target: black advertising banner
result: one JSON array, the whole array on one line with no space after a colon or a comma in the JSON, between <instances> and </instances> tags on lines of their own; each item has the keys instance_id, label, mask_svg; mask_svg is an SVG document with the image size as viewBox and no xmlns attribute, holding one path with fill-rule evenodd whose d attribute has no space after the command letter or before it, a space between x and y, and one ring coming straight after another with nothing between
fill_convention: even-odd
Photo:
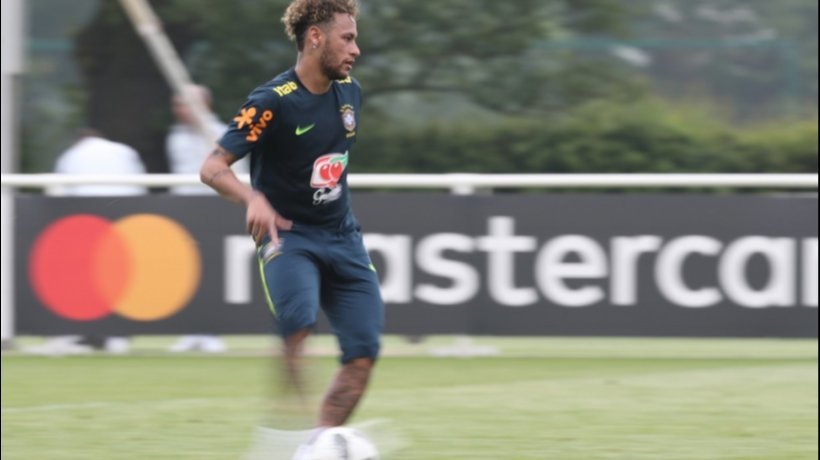
<instances>
[{"instance_id":1,"label":"black advertising banner","mask_svg":"<svg viewBox=\"0 0 820 460\"><path fill-rule=\"evenodd\" d=\"M670 195L540 194L461 197L434 193L356 193L353 200L374 263L379 270L387 311L387 332L401 334L462 333L480 335L675 336L702 337L818 337L818 201L813 197ZM275 322L264 301L253 244L244 231L244 210L217 197L157 195L119 198L60 198L22 195L16 198L16 326L18 334L254 334L275 331Z\"/></svg>"}]
</instances>

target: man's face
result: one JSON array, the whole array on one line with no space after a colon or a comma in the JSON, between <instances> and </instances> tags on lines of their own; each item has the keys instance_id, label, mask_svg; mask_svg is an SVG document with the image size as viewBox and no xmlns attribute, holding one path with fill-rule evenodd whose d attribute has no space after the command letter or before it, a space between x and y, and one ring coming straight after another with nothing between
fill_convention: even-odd
<instances>
[{"instance_id":1,"label":"man's face","mask_svg":"<svg viewBox=\"0 0 820 460\"><path fill-rule=\"evenodd\" d=\"M179 96L174 96L172 102L172 109L175 116L178 121L184 124L194 124L194 118L188 106L183 98Z\"/></svg>"},{"instance_id":2,"label":"man's face","mask_svg":"<svg viewBox=\"0 0 820 460\"><path fill-rule=\"evenodd\" d=\"M183 124L196 125L196 118L191 108L186 101L186 99L180 95L175 95L172 99L172 110L177 120ZM190 97L198 99L206 108L210 108L210 93L203 87L194 85L186 88Z\"/></svg>"},{"instance_id":3,"label":"man's face","mask_svg":"<svg viewBox=\"0 0 820 460\"><path fill-rule=\"evenodd\" d=\"M333 22L324 29L326 39L321 51L320 62L322 71L329 80L341 80L349 77L356 59L361 54L356 41L358 36L356 20L351 16L343 13L337 13Z\"/></svg>"}]
</instances>

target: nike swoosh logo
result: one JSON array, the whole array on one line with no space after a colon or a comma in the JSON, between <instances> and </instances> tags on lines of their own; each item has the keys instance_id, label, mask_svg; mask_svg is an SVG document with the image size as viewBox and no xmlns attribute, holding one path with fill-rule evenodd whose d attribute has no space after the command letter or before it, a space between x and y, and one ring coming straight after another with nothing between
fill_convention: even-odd
<instances>
[{"instance_id":1,"label":"nike swoosh logo","mask_svg":"<svg viewBox=\"0 0 820 460\"><path fill-rule=\"evenodd\" d=\"M312 130L315 126L315 124L310 124L312 125L304 127L298 126L295 132L296 136L301 136Z\"/></svg>"}]
</instances>

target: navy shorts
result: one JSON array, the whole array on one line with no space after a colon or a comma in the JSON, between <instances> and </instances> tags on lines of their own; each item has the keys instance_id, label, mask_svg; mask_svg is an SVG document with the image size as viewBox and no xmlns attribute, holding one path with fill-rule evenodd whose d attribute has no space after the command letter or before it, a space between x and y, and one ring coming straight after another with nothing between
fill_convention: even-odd
<instances>
[{"instance_id":1,"label":"navy shorts","mask_svg":"<svg viewBox=\"0 0 820 460\"><path fill-rule=\"evenodd\" d=\"M341 362L346 363L359 358L377 358L380 350L380 337L384 324L384 307L380 292L378 276L363 243L361 230L353 217L349 216L337 229L294 224L292 231L279 231L280 248L272 248L268 238L257 250L263 283L270 307L278 321L281 334L287 337L299 331L315 327L320 306L325 313L337 337L342 353Z\"/></svg>"}]
</instances>

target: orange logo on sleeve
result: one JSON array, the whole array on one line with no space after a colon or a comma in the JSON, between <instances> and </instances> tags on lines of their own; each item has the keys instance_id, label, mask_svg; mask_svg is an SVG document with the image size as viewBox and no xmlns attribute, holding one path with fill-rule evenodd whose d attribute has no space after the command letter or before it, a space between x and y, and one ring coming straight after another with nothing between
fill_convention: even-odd
<instances>
[{"instance_id":1,"label":"orange logo on sleeve","mask_svg":"<svg viewBox=\"0 0 820 460\"><path fill-rule=\"evenodd\" d=\"M274 117L273 112L269 110L265 110L259 119L256 124L250 126L250 131L246 139L247 141L252 142L257 142L264 130L268 128L270 124Z\"/></svg>"},{"instance_id":2,"label":"orange logo on sleeve","mask_svg":"<svg viewBox=\"0 0 820 460\"><path fill-rule=\"evenodd\" d=\"M233 119L239 131L247 128L248 134L245 139L249 142L257 142L265 130L270 126L271 122L274 118L274 113L270 110L265 110L257 119L258 111L257 107L250 107L241 110L239 115Z\"/></svg>"},{"instance_id":3,"label":"orange logo on sleeve","mask_svg":"<svg viewBox=\"0 0 820 460\"><path fill-rule=\"evenodd\" d=\"M251 107L246 109L242 109L239 116L235 117L234 120L237 124L237 129L241 130L246 126L251 126L255 117L257 113L257 109L255 107Z\"/></svg>"}]
</instances>

